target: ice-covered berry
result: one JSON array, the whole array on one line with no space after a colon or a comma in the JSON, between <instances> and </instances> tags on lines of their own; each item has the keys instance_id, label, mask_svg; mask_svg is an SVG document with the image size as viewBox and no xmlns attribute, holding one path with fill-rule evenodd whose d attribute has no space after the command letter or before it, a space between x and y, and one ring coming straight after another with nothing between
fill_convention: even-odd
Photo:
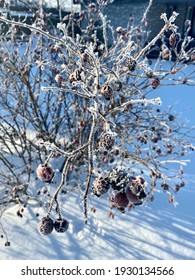
<instances>
[{"instance_id":1,"label":"ice-covered berry","mask_svg":"<svg viewBox=\"0 0 195 280\"><path fill-rule=\"evenodd\" d=\"M128 69L132 72L135 70L137 63L135 59L131 58L130 58L126 64L126 67L128 67Z\"/></svg>"},{"instance_id":2,"label":"ice-covered berry","mask_svg":"<svg viewBox=\"0 0 195 280\"><path fill-rule=\"evenodd\" d=\"M47 235L51 233L53 230L54 225L53 220L49 217L43 217L38 225L39 232L43 235Z\"/></svg>"},{"instance_id":3,"label":"ice-covered berry","mask_svg":"<svg viewBox=\"0 0 195 280\"><path fill-rule=\"evenodd\" d=\"M109 183L109 179L106 177L99 177L98 179L97 177L93 183L92 188L93 194L97 196L98 197L99 197L104 194L108 191L110 187Z\"/></svg>"},{"instance_id":4,"label":"ice-covered berry","mask_svg":"<svg viewBox=\"0 0 195 280\"><path fill-rule=\"evenodd\" d=\"M126 171L122 169L118 168L116 168L112 170L109 175L109 180L110 184L113 189L113 190L117 190L119 191L125 188L128 183L130 182L130 178Z\"/></svg>"},{"instance_id":5,"label":"ice-covered berry","mask_svg":"<svg viewBox=\"0 0 195 280\"><path fill-rule=\"evenodd\" d=\"M131 182L130 189L131 189L133 194L137 195L145 188L144 183L145 185L145 180L141 177L139 176L137 176L133 178Z\"/></svg>"},{"instance_id":6,"label":"ice-covered berry","mask_svg":"<svg viewBox=\"0 0 195 280\"><path fill-rule=\"evenodd\" d=\"M180 39L180 35L177 33L172 33L169 38L169 42L170 46L175 47L177 43L178 43Z\"/></svg>"},{"instance_id":7,"label":"ice-covered berry","mask_svg":"<svg viewBox=\"0 0 195 280\"><path fill-rule=\"evenodd\" d=\"M112 87L109 86L109 85L105 85L101 87L100 91L102 95L106 100L110 100L111 99L113 95L113 91Z\"/></svg>"},{"instance_id":8,"label":"ice-covered berry","mask_svg":"<svg viewBox=\"0 0 195 280\"><path fill-rule=\"evenodd\" d=\"M40 164L37 169L36 172L38 177L41 181L48 182L48 183L51 182L52 179L54 175L54 172L52 168L49 164Z\"/></svg>"},{"instance_id":9,"label":"ice-covered berry","mask_svg":"<svg viewBox=\"0 0 195 280\"><path fill-rule=\"evenodd\" d=\"M160 80L157 78L156 78L152 80L151 84L153 89L156 89L159 85L160 87Z\"/></svg>"},{"instance_id":10,"label":"ice-covered berry","mask_svg":"<svg viewBox=\"0 0 195 280\"><path fill-rule=\"evenodd\" d=\"M58 74L55 76L55 81L58 83L62 83L63 79L62 75Z\"/></svg>"},{"instance_id":11,"label":"ice-covered berry","mask_svg":"<svg viewBox=\"0 0 195 280\"><path fill-rule=\"evenodd\" d=\"M108 150L112 149L112 148L114 145L115 141L113 135L110 133L105 133L103 134L102 134L100 138L99 145L101 147L103 147Z\"/></svg>"},{"instance_id":12,"label":"ice-covered berry","mask_svg":"<svg viewBox=\"0 0 195 280\"><path fill-rule=\"evenodd\" d=\"M68 228L69 227L69 223L66 219L61 218L57 219L54 223L54 228L57 232L61 233L65 232Z\"/></svg>"},{"instance_id":13,"label":"ice-covered berry","mask_svg":"<svg viewBox=\"0 0 195 280\"><path fill-rule=\"evenodd\" d=\"M127 206L128 206L129 202L128 198L127 197L125 192L121 191L119 191L119 193L118 191L114 197L114 206L118 209L122 211L124 211Z\"/></svg>"},{"instance_id":14,"label":"ice-covered berry","mask_svg":"<svg viewBox=\"0 0 195 280\"><path fill-rule=\"evenodd\" d=\"M126 189L125 194L126 192L126 196L130 204L138 205L142 204L142 200L132 192L131 188L128 186Z\"/></svg>"},{"instance_id":15,"label":"ice-covered berry","mask_svg":"<svg viewBox=\"0 0 195 280\"><path fill-rule=\"evenodd\" d=\"M74 72L69 75L69 79L71 83L74 82L82 80L81 79L81 73L79 69L76 69Z\"/></svg>"}]
</instances>

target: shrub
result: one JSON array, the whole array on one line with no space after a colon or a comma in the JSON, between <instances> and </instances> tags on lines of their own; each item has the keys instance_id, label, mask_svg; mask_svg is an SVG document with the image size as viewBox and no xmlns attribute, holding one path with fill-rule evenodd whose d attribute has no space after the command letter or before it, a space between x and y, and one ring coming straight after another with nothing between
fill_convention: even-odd
<instances>
[{"instance_id":1,"label":"shrub","mask_svg":"<svg viewBox=\"0 0 195 280\"><path fill-rule=\"evenodd\" d=\"M58 199L61 192L69 194L75 190L74 177L83 199L84 222L88 222L88 198L93 195L98 197L108 195L112 203L111 207L124 213L127 208L133 208L153 200L156 191L168 194L169 202L175 203L175 194L186 184L181 166L187 162L183 157L195 149L188 136L189 130L178 116L169 110L160 110L161 98L150 98L151 93L171 81L174 86L180 84L195 85L188 74L182 81L177 78L177 74L194 62L194 49L189 48L191 40L188 35L189 25L187 26L186 35L182 42L174 22L178 15L175 11L169 19L162 13L164 25L156 37L146 44L147 38L145 22L148 13L144 13L139 29L139 35L131 20L126 29L119 27L114 30L102 10L110 1L99 1L85 5L81 0L82 10L80 14L71 13L63 18L56 26L48 20L52 15L48 15L41 6L36 12L33 25L13 20L1 15L0 20L8 26L7 36L1 36L0 76L1 82L0 107L0 143L1 147L0 156L1 163L0 178L2 186L0 204L6 208L16 202L21 207L30 205L30 201L38 201L41 207L48 207L46 219L50 222L49 216L54 207L59 221L65 221L61 216L61 206ZM155 61L149 60L147 55L159 39L161 43L161 52ZM55 174L61 172L61 179L53 196L49 196L48 184L55 184ZM32 31L28 37L16 36L16 26L19 30L22 26ZM171 163L177 163L180 171L174 175L167 172ZM35 170L40 179L38 191L29 187L37 184ZM169 30L171 44L166 46L164 38ZM46 231L51 232L54 224ZM174 52L174 62L170 57ZM178 51L177 44L182 45ZM60 170L55 170L54 166Z\"/></svg>"}]
</instances>

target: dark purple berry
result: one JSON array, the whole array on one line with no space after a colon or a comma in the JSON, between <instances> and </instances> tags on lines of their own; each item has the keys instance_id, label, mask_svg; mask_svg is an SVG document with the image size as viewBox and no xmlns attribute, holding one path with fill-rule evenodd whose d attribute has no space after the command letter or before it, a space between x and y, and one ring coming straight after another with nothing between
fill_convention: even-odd
<instances>
[{"instance_id":1,"label":"dark purple berry","mask_svg":"<svg viewBox=\"0 0 195 280\"><path fill-rule=\"evenodd\" d=\"M128 206L129 202L128 198L127 197L125 192L117 192L114 198L114 206L121 211L124 212L125 208Z\"/></svg>"},{"instance_id":2,"label":"dark purple berry","mask_svg":"<svg viewBox=\"0 0 195 280\"><path fill-rule=\"evenodd\" d=\"M51 233L53 230L54 225L53 224L53 220L49 217L43 217L38 225L39 232L43 235L47 235Z\"/></svg>"},{"instance_id":3,"label":"dark purple berry","mask_svg":"<svg viewBox=\"0 0 195 280\"><path fill-rule=\"evenodd\" d=\"M106 100L110 100L112 98L113 94L113 90L109 85L105 85L101 87L100 91L102 95Z\"/></svg>"},{"instance_id":4,"label":"dark purple berry","mask_svg":"<svg viewBox=\"0 0 195 280\"><path fill-rule=\"evenodd\" d=\"M62 233L66 231L67 230L69 226L69 223L66 219L61 218L57 219L54 223L54 228L58 233Z\"/></svg>"}]
</instances>

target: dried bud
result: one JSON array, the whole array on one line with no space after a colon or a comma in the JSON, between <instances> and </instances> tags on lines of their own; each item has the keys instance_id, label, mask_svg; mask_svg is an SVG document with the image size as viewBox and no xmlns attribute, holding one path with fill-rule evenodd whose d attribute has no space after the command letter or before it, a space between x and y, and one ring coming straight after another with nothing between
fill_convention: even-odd
<instances>
[{"instance_id":1,"label":"dried bud","mask_svg":"<svg viewBox=\"0 0 195 280\"><path fill-rule=\"evenodd\" d=\"M147 78L152 78L153 76L153 71L150 69L146 69L145 71Z\"/></svg>"},{"instance_id":2,"label":"dried bud","mask_svg":"<svg viewBox=\"0 0 195 280\"><path fill-rule=\"evenodd\" d=\"M156 89L160 84L160 80L157 78L156 78L152 80L151 84L153 89Z\"/></svg>"},{"instance_id":3,"label":"dried bud","mask_svg":"<svg viewBox=\"0 0 195 280\"><path fill-rule=\"evenodd\" d=\"M178 192L180 188L180 185L176 184L175 187L175 192Z\"/></svg>"},{"instance_id":4,"label":"dried bud","mask_svg":"<svg viewBox=\"0 0 195 280\"><path fill-rule=\"evenodd\" d=\"M106 100L110 100L113 95L113 90L109 85L105 85L103 86L102 86L100 91L102 95Z\"/></svg>"},{"instance_id":5,"label":"dried bud","mask_svg":"<svg viewBox=\"0 0 195 280\"><path fill-rule=\"evenodd\" d=\"M58 83L62 83L63 79L62 75L58 74L55 76L55 81Z\"/></svg>"},{"instance_id":6,"label":"dried bud","mask_svg":"<svg viewBox=\"0 0 195 280\"><path fill-rule=\"evenodd\" d=\"M169 115L168 119L170 120L168 121L172 121L176 118L172 115Z\"/></svg>"},{"instance_id":7,"label":"dried bud","mask_svg":"<svg viewBox=\"0 0 195 280\"><path fill-rule=\"evenodd\" d=\"M169 49L165 46L164 45L162 52L162 58L165 60L169 60L170 58L170 53Z\"/></svg>"},{"instance_id":8,"label":"dried bud","mask_svg":"<svg viewBox=\"0 0 195 280\"><path fill-rule=\"evenodd\" d=\"M112 149L112 148L114 145L115 141L112 134L110 133L105 133L101 135L99 143L99 146L102 147L106 148L108 150Z\"/></svg>"},{"instance_id":9,"label":"dried bud","mask_svg":"<svg viewBox=\"0 0 195 280\"><path fill-rule=\"evenodd\" d=\"M140 198L141 198L140 196L141 194L142 198L145 197L146 197L144 190L145 188L145 181L142 177L138 176L134 177L132 179L131 185L129 186L133 194L134 194Z\"/></svg>"},{"instance_id":10,"label":"dried bud","mask_svg":"<svg viewBox=\"0 0 195 280\"><path fill-rule=\"evenodd\" d=\"M96 8L96 4L94 3L89 3L88 7L91 9L95 9Z\"/></svg>"},{"instance_id":11,"label":"dried bud","mask_svg":"<svg viewBox=\"0 0 195 280\"><path fill-rule=\"evenodd\" d=\"M117 91L120 91L122 88L122 83L119 81L115 81L115 87Z\"/></svg>"},{"instance_id":12,"label":"dried bud","mask_svg":"<svg viewBox=\"0 0 195 280\"><path fill-rule=\"evenodd\" d=\"M178 33L172 33L169 38L169 42L170 46L175 47L178 42L179 42L180 38L180 34Z\"/></svg>"},{"instance_id":13,"label":"dried bud","mask_svg":"<svg viewBox=\"0 0 195 280\"><path fill-rule=\"evenodd\" d=\"M80 81L81 79L81 75L79 74L81 74L79 69L77 69L72 73L70 74L69 79L71 83L76 81Z\"/></svg>"},{"instance_id":14,"label":"dried bud","mask_svg":"<svg viewBox=\"0 0 195 280\"><path fill-rule=\"evenodd\" d=\"M133 71L135 70L137 63L135 59L130 58L128 62L126 63L126 67L128 67L130 71L134 72Z\"/></svg>"},{"instance_id":15,"label":"dried bud","mask_svg":"<svg viewBox=\"0 0 195 280\"><path fill-rule=\"evenodd\" d=\"M169 190L169 185L165 183L162 183L161 186L163 189L164 190Z\"/></svg>"},{"instance_id":16,"label":"dried bud","mask_svg":"<svg viewBox=\"0 0 195 280\"><path fill-rule=\"evenodd\" d=\"M116 168L112 170L109 176L109 181L111 186L113 190L117 190L119 191L125 188L129 183L131 179L130 177L125 170L117 168Z\"/></svg>"},{"instance_id":17,"label":"dried bud","mask_svg":"<svg viewBox=\"0 0 195 280\"><path fill-rule=\"evenodd\" d=\"M138 205L142 204L143 201L137 196L133 193L130 187L129 186L127 187L125 193L126 191L126 196L130 203L133 203L134 205Z\"/></svg>"}]
</instances>

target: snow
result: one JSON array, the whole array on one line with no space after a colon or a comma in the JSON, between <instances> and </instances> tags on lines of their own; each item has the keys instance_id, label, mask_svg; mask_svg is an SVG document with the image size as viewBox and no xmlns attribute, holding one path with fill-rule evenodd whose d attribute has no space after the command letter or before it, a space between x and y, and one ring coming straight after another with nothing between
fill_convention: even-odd
<instances>
[{"instance_id":1,"label":"snow","mask_svg":"<svg viewBox=\"0 0 195 280\"><path fill-rule=\"evenodd\" d=\"M97 211L94 213L90 212L88 224L84 225L82 211L82 203L79 190L67 195L63 195L60 200L63 205L63 215L69 220L70 224L68 231L64 233L53 232L47 236L43 236L38 232L37 225L41 218L45 213L41 210L35 207L26 207L22 219L16 215L18 208L17 204L4 213L1 222L5 229L11 243L10 247L4 246L5 238L0 238L0 259L5 260L14 260L18 259L25 260L100 260L120 260L124 259L139 260L190 260L195 259L195 230L194 203L195 191L194 186L195 176L190 175L190 181L178 192L177 197L178 206L168 203L166 194L157 194L153 202L149 202L144 206L139 206L123 214L116 211L113 212L115 216L114 219L108 217L109 207L110 204L106 195L102 198L98 198L91 196L89 208L94 207ZM36 217L37 211L41 216Z\"/></svg>"}]
</instances>

